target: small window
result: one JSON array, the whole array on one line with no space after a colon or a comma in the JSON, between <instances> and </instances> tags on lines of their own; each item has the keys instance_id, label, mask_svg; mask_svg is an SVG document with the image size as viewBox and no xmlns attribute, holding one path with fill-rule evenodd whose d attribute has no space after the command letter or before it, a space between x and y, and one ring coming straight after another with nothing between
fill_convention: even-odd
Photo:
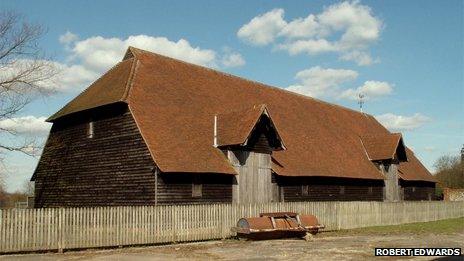
<instances>
[{"instance_id":1,"label":"small window","mask_svg":"<svg viewBox=\"0 0 464 261\"><path fill-rule=\"evenodd\" d=\"M301 192L302 196L308 196L309 194L309 185L302 185L301 188Z\"/></svg>"},{"instance_id":2,"label":"small window","mask_svg":"<svg viewBox=\"0 0 464 261\"><path fill-rule=\"evenodd\" d=\"M345 186L340 186L340 193L341 195L345 194Z\"/></svg>"},{"instance_id":3,"label":"small window","mask_svg":"<svg viewBox=\"0 0 464 261\"><path fill-rule=\"evenodd\" d=\"M371 195L373 194L373 187L368 187L368 194Z\"/></svg>"},{"instance_id":4,"label":"small window","mask_svg":"<svg viewBox=\"0 0 464 261\"><path fill-rule=\"evenodd\" d=\"M91 119L88 124L87 135L88 138L93 138L94 136L94 123Z\"/></svg>"},{"instance_id":5,"label":"small window","mask_svg":"<svg viewBox=\"0 0 464 261\"><path fill-rule=\"evenodd\" d=\"M200 176L196 175L194 177L193 175L192 186L192 197L197 198L202 197L202 185L201 181Z\"/></svg>"}]
</instances>

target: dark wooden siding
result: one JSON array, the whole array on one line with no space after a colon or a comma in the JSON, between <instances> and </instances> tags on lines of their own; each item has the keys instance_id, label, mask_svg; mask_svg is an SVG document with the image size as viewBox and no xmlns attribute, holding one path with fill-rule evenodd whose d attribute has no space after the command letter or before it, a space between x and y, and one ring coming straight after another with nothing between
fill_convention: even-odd
<instances>
[{"instance_id":1,"label":"dark wooden siding","mask_svg":"<svg viewBox=\"0 0 464 261\"><path fill-rule=\"evenodd\" d=\"M210 203L232 203L232 175L210 174L184 173L163 173L158 175L158 204L179 204ZM197 180L202 184L202 197L192 197L192 183L195 176L199 176Z\"/></svg>"},{"instance_id":2,"label":"dark wooden siding","mask_svg":"<svg viewBox=\"0 0 464 261\"><path fill-rule=\"evenodd\" d=\"M34 175L35 181L35 207L106 206L111 205L139 205L154 204L155 196L155 186L154 165L149 152L126 105L118 104L83 113L75 117L69 117L54 124ZM91 118L94 123L94 138L87 138L88 123Z\"/></svg>"},{"instance_id":3,"label":"dark wooden siding","mask_svg":"<svg viewBox=\"0 0 464 261\"><path fill-rule=\"evenodd\" d=\"M55 123L52 128L41 158L33 177L35 181L35 207L71 207L94 206L142 205L154 205L156 199L155 195L156 189L155 166L130 112L125 104L116 104L72 116ZM205 175L203 188L203 197L194 199L191 194L192 184L191 175L170 173L159 175L158 185L159 199L161 204L169 204L203 202L231 202L232 177L223 175ZM87 138L89 120L93 120L94 132L93 138Z\"/></svg>"},{"instance_id":4,"label":"dark wooden siding","mask_svg":"<svg viewBox=\"0 0 464 261\"><path fill-rule=\"evenodd\" d=\"M283 191L284 200L285 202L298 201L383 201L383 181L370 180L337 178L317 177L287 177L277 176L277 181ZM303 186L307 186L307 188L303 188Z\"/></svg>"},{"instance_id":5,"label":"dark wooden siding","mask_svg":"<svg viewBox=\"0 0 464 261\"><path fill-rule=\"evenodd\" d=\"M232 199L232 177L228 175L183 173L162 173L155 177L155 167L149 152L128 109L125 104L115 104L62 119L54 124L33 178L35 182L35 207L67 207L133 205L154 205L157 199L159 204L208 203L230 203ZM277 176L272 179L280 185L285 201L316 201L383 200L383 181L318 177L302 177L294 178ZM427 200L434 189L434 183L424 182L402 182L405 200ZM202 186L202 197L192 197L192 184L194 175L200 175ZM269 136L263 135L265 131L257 131L256 142L265 149L269 147ZM94 122L94 138L88 138L88 124L90 120ZM303 189L301 185L308 185L307 189Z\"/></svg>"},{"instance_id":6,"label":"dark wooden siding","mask_svg":"<svg viewBox=\"0 0 464 261\"><path fill-rule=\"evenodd\" d=\"M435 197L435 183L431 182L415 181L408 181L400 180L400 184L402 191L404 200L412 200L410 201L419 200L433 200Z\"/></svg>"}]
</instances>

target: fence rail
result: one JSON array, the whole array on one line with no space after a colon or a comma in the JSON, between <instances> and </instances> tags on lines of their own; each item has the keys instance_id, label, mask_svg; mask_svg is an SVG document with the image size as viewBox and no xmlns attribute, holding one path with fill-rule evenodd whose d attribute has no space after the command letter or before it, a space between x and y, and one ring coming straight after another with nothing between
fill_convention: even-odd
<instances>
[{"instance_id":1,"label":"fence rail","mask_svg":"<svg viewBox=\"0 0 464 261\"><path fill-rule=\"evenodd\" d=\"M66 208L44 209L20 209L0 210L0 253L25 251L56 250L79 248L104 247L129 245L195 241L211 239L218 239L232 236L230 229L240 217L256 216L262 212L289 211L316 215L321 223L325 225L327 230L334 230L383 225L391 225L416 222L421 222L460 217L464 217L464 202L402 202L396 203L370 202L290 202L243 205L220 204L210 205L152 206L124 207Z\"/></svg>"}]
</instances>

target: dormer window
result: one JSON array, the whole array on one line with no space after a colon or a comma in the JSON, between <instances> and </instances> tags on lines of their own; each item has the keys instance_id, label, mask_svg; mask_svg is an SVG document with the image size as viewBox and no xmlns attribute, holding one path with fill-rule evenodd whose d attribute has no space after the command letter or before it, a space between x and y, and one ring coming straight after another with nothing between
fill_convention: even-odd
<instances>
[{"instance_id":1,"label":"dormer window","mask_svg":"<svg viewBox=\"0 0 464 261\"><path fill-rule=\"evenodd\" d=\"M87 138L93 138L94 136L94 123L91 119L88 123L87 134Z\"/></svg>"}]
</instances>

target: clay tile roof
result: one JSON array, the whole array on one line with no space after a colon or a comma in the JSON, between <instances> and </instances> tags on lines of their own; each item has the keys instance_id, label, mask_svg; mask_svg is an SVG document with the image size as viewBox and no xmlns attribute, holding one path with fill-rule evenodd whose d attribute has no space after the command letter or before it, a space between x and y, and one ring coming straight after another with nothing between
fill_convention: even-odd
<instances>
[{"instance_id":1,"label":"clay tile roof","mask_svg":"<svg viewBox=\"0 0 464 261\"><path fill-rule=\"evenodd\" d=\"M399 173L400 177L404 180L411 181L422 181L437 182L436 178L432 175L429 172L415 156L413 151L406 147L407 158L408 156L408 162L401 162L399 166Z\"/></svg>"},{"instance_id":2,"label":"clay tile roof","mask_svg":"<svg viewBox=\"0 0 464 261\"><path fill-rule=\"evenodd\" d=\"M276 151L272 154L273 160L273 169L278 175L289 176L323 176L370 179L383 179L382 175L368 157L359 137L374 135L389 135L390 133L373 116L315 99L206 68L134 48L129 48L125 56L125 60L108 72L81 94L48 120L55 121L67 115L106 104L120 102L126 102L156 165L164 172L202 172L232 174L237 174L220 149L213 147L214 115L224 115L239 108L251 108L258 104L266 104L266 108L272 113L272 120L285 144L286 150ZM402 171L428 179L430 174L426 169L417 165L416 159L413 155L407 158L414 164L402 163ZM239 131L240 135L230 137L228 142L235 142L242 139L242 134L248 131ZM251 112L244 114L243 122L249 122L248 116L253 120L255 115Z\"/></svg>"},{"instance_id":3,"label":"clay tile roof","mask_svg":"<svg viewBox=\"0 0 464 261\"><path fill-rule=\"evenodd\" d=\"M217 115L217 130L218 146L233 145L245 145L251 134L254 128L262 115L267 115L273 125L272 119L266 105L262 104L260 105L254 105L253 107L242 110ZM286 148L285 147L276 127L274 126L279 140L282 145L282 149Z\"/></svg>"},{"instance_id":4,"label":"clay tile roof","mask_svg":"<svg viewBox=\"0 0 464 261\"><path fill-rule=\"evenodd\" d=\"M402 139L402 135L399 133L384 133L382 134L371 134L361 137L362 142L370 160L374 161L383 160L393 160L398 151L398 150L402 150L399 156L405 156L404 145ZM407 161L407 157L399 157L400 161Z\"/></svg>"},{"instance_id":5,"label":"clay tile roof","mask_svg":"<svg viewBox=\"0 0 464 261\"><path fill-rule=\"evenodd\" d=\"M48 118L47 121L51 122L61 117L74 113L120 101L124 101L127 94L131 76L135 66L134 59L128 59L119 63L92 84L88 88L57 112Z\"/></svg>"}]
</instances>

